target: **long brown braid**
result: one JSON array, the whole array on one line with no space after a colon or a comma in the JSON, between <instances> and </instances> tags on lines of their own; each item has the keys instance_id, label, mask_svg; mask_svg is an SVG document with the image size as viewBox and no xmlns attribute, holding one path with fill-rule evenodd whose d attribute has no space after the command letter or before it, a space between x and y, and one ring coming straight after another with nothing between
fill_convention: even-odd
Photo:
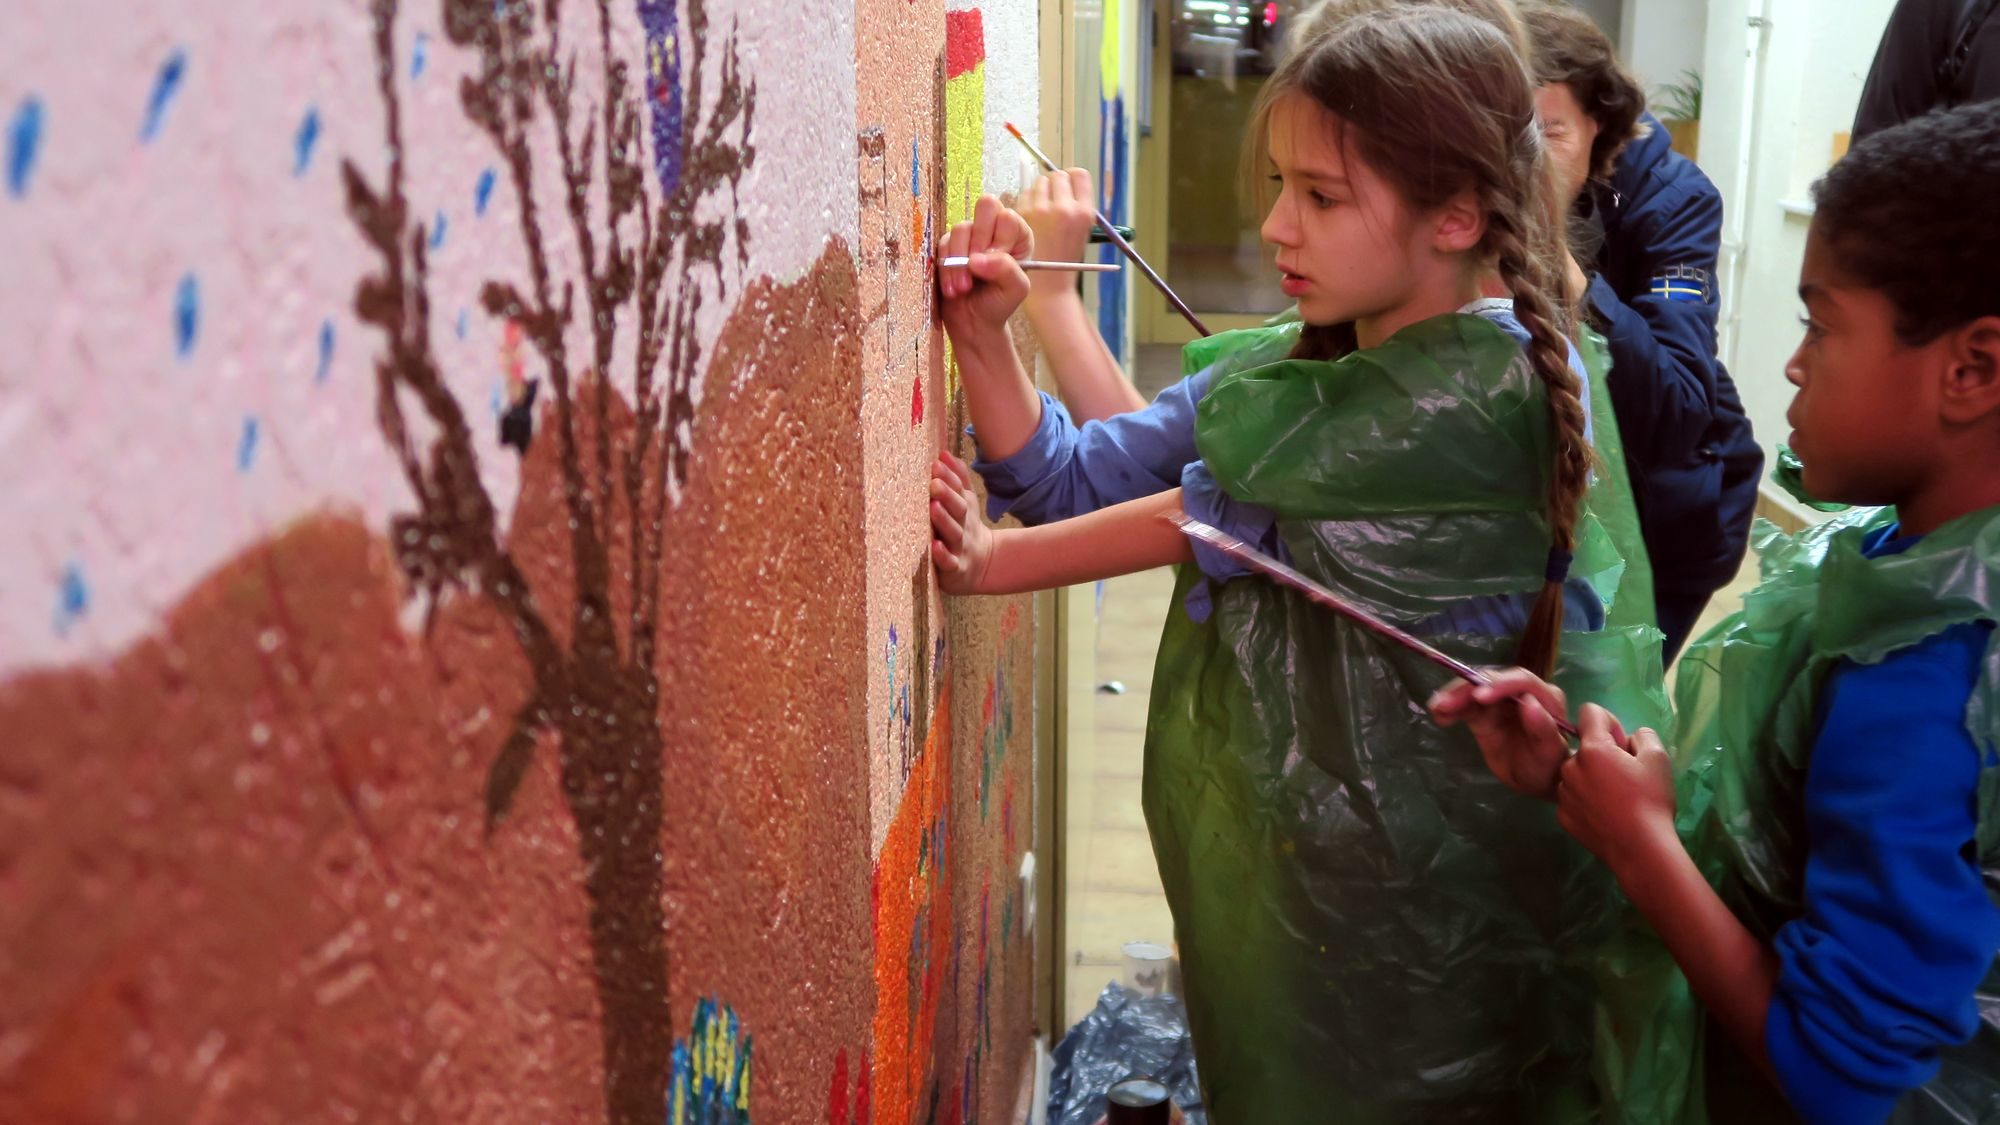
<instances>
[{"instance_id":1,"label":"long brown braid","mask_svg":"<svg viewBox=\"0 0 2000 1125\"><path fill-rule=\"evenodd\" d=\"M1567 254L1553 174L1535 117L1534 86L1521 52L1522 26L1509 6L1490 0L1334 0L1342 9L1323 15L1308 39L1283 61L1260 95L1252 127L1250 160L1260 169L1266 164L1271 116L1280 98L1308 96L1341 122L1340 144L1349 146L1419 214L1472 191L1485 216L1485 234L1473 251L1496 270L1514 299L1514 312L1530 338L1525 357L1547 391L1555 452L1544 509L1552 543L1545 578L1515 657L1520 664L1546 677L1555 666L1564 614L1563 590L1593 461L1586 433L1580 381L1568 362L1572 309L1563 301L1560 264ZM1354 325L1306 326L1293 354L1298 358L1331 359L1355 349Z\"/></svg>"}]
</instances>

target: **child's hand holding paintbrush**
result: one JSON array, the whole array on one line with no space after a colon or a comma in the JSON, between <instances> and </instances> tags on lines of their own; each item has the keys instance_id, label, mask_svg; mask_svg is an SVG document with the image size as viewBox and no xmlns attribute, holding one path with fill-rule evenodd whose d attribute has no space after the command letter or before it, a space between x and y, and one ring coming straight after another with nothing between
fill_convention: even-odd
<instances>
[{"instance_id":1,"label":"child's hand holding paintbrush","mask_svg":"<svg viewBox=\"0 0 2000 1125\"><path fill-rule=\"evenodd\" d=\"M1080 263L1038 263L1033 260L1034 232L1020 215L990 195L977 200L972 218L957 224L940 240L937 280L942 318L960 368L968 413L978 430L979 447L984 456L1003 460L1027 445L1040 421L1042 402L1013 348L1007 322L1030 293L1026 268L1070 269L1093 268Z\"/></svg>"},{"instance_id":2,"label":"child's hand holding paintbrush","mask_svg":"<svg viewBox=\"0 0 2000 1125\"><path fill-rule=\"evenodd\" d=\"M1020 262L1033 258L1033 232L1021 216L991 196L983 196L976 202L973 218L956 224L940 238L937 280L945 326L958 350L977 350L982 338L994 335L1005 337L1007 321L1029 294L1029 282Z\"/></svg>"},{"instance_id":3,"label":"child's hand holding paintbrush","mask_svg":"<svg viewBox=\"0 0 2000 1125\"><path fill-rule=\"evenodd\" d=\"M1427 706L1439 725L1466 724L1479 743L1490 769L1506 784L1521 792L1553 801L1563 764L1575 754L1568 740L1594 741L1624 749L1629 741L1614 716L1592 704L1584 706L1581 729L1567 719L1567 701L1561 689L1520 668L1490 671L1474 668L1345 599L1291 567L1206 524L1177 512L1166 517L1190 537L1205 543L1382 638L1411 651L1460 677L1434 695Z\"/></svg>"}]
</instances>

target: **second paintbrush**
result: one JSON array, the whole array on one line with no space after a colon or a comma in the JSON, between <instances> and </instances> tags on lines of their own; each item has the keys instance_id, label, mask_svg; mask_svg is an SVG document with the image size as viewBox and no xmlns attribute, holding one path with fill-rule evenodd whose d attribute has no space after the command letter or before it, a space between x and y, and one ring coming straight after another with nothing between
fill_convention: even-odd
<instances>
[{"instance_id":1,"label":"second paintbrush","mask_svg":"<svg viewBox=\"0 0 2000 1125\"><path fill-rule=\"evenodd\" d=\"M1115 263L1093 263L1021 259L1016 262L1023 270L1045 270L1096 273L1117 272L1121 267ZM947 256L939 259L937 264L941 267L966 267L971 263L968 256Z\"/></svg>"}]
</instances>

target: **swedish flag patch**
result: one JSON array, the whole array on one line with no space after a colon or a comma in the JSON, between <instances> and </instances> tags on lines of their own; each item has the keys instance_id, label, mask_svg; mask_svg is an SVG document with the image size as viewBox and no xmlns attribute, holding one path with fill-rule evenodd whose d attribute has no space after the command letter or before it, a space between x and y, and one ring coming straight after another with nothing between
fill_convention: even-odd
<instances>
[{"instance_id":1,"label":"swedish flag patch","mask_svg":"<svg viewBox=\"0 0 2000 1125\"><path fill-rule=\"evenodd\" d=\"M1672 266L1650 279L1649 288L1652 295L1670 300L1714 303L1715 297L1712 276L1708 270L1687 266Z\"/></svg>"}]
</instances>

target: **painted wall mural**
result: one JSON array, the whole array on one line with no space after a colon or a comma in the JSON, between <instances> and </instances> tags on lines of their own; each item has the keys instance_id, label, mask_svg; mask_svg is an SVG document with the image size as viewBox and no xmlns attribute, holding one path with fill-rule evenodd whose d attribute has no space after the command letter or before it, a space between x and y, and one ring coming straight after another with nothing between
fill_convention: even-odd
<instances>
[{"instance_id":1,"label":"painted wall mural","mask_svg":"<svg viewBox=\"0 0 2000 1125\"><path fill-rule=\"evenodd\" d=\"M1125 96L1125 54L1128 48L1124 31L1126 0L1102 0L1102 25L1099 56L1098 187L1098 209L1115 224L1130 222L1132 144L1128 135L1129 114ZM1115 358L1125 356L1127 347L1127 318L1131 297L1126 271L1102 274L1098 279L1098 328ZM1120 262L1120 252L1108 244L1099 247L1099 261Z\"/></svg>"},{"instance_id":2,"label":"painted wall mural","mask_svg":"<svg viewBox=\"0 0 2000 1125\"><path fill-rule=\"evenodd\" d=\"M0 565L0 1048L0 1121L338 1120L966 1122L1018 1117L1027 1073L1034 969L1016 873L1034 829L1034 611L1029 599L942 600L927 561L927 465L940 447L969 451L933 303L933 240L977 191L1016 187L984 124L1037 120L1033 7L946 10L938 0L804 0L778 9L694 0L375 0L174 13L36 0L0 51L0 241L13 257L0 306L0 462L16 544Z\"/></svg>"}]
</instances>

